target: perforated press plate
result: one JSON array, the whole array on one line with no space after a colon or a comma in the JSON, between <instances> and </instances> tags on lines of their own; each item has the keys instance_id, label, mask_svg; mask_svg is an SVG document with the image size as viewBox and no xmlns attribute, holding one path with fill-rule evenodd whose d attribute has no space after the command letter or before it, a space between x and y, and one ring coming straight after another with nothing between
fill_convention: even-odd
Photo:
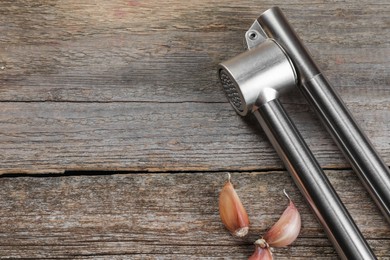
<instances>
[{"instance_id":1,"label":"perforated press plate","mask_svg":"<svg viewBox=\"0 0 390 260\"><path fill-rule=\"evenodd\" d=\"M220 79L224 90L228 98L231 103L238 111L243 112L243 110L244 110L242 101L241 96L238 91L235 83L231 78L229 74L224 70L220 70Z\"/></svg>"}]
</instances>

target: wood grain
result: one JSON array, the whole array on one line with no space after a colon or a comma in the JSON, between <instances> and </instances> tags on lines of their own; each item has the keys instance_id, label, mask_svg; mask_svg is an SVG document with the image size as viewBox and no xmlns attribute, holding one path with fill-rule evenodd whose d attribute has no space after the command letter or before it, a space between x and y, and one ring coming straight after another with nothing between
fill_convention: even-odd
<instances>
[{"instance_id":1,"label":"wood grain","mask_svg":"<svg viewBox=\"0 0 390 260\"><path fill-rule=\"evenodd\" d=\"M247 120L242 120L227 103L179 103L175 104L165 103L79 103L43 102L21 103L2 103L0 114L1 159L0 173L51 173L80 170L162 171L247 170L283 168L282 164L261 130L252 121L253 127L248 127ZM314 117L306 111L296 111L293 119L320 162L326 168L344 168L348 166L337 148ZM363 125L367 133L372 136L372 140L384 157L385 161L390 162L390 145L385 141L390 135L390 129L386 120L389 114L388 108L379 106L374 110L369 110L365 112L366 119ZM358 106L356 110L364 110Z\"/></svg>"},{"instance_id":2,"label":"wood grain","mask_svg":"<svg viewBox=\"0 0 390 260\"><path fill-rule=\"evenodd\" d=\"M254 247L250 244L276 221L287 205L282 189L286 189L294 200L302 215L302 231L297 241L291 247L274 250L278 259L286 259L308 257L312 259L332 259L336 257L335 253L319 225L287 173L280 171L233 173L232 178L238 193L247 209L251 220L250 236L246 239L240 240L232 238L222 225L218 214L218 194L227 177L225 173L191 173L123 174L87 176L37 177L0 178L0 205L0 256L35 258L94 258L169 259L219 259L223 258L244 259L250 255ZM379 258L384 259L390 257L389 227L371 201L353 173L349 171L327 171L328 176L348 208L351 214Z\"/></svg>"},{"instance_id":3,"label":"wood grain","mask_svg":"<svg viewBox=\"0 0 390 260\"><path fill-rule=\"evenodd\" d=\"M239 118L228 104L219 84L216 73L216 64L243 51L242 38L245 31L262 11L274 5L281 7L296 30L386 162L390 166L390 77L390 40L390 5L387 0L355 1L294 0L290 1L248 0L241 1L117 0L107 1L1 0L0 8L0 259L245 259L251 254L253 241L276 220L286 205L281 192L286 187L302 213L303 227L300 237L291 247L274 251L278 259L337 259L334 250L298 192L266 138L252 118ZM282 98L283 104L329 177L379 259L390 259L390 228L373 204L333 142L300 94L295 91ZM248 239L239 241L228 235L219 220L216 200L227 170L232 173L237 190L245 203L252 220L251 234Z\"/></svg>"},{"instance_id":4,"label":"wood grain","mask_svg":"<svg viewBox=\"0 0 390 260\"><path fill-rule=\"evenodd\" d=\"M0 1L0 8L0 66L0 81L3 87L0 93L0 100L13 101L135 101L178 102L189 101L212 102L227 102L218 85L215 69L218 63L243 51L242 35L261 11L279 2L259 1L199 1L185 4L177 0L164 3L157 1L130 1L116 0L108 2L68 1L63 3L54 1ZM363 1L333 3L305 1L289 1L280 5L327 75L347 100L369 103L380 96L389 102L388 76L390 47L388 37L389 29L388 2L377 0L368 4ZM365 92L377 92L367 97Z\"/></svg>"},{"instance_id":5,"label":"wood grain","mask_svg":"<svg viewBox=\"0 0 390 260\"><path fill-rule=\"evenodd\" d=\"M1 160L0 173L13 173L62 172L70 170L127 170L144 171L221 170L250 170L281 167L280 162L262 134L258 135L255 123L251 129L237 117L227 103L216 77L215 68L219 62L242 51L242 33L268 2L261 4L250 2L235 3L199 1L195 4L172 1L168 4L162 4L157 1L116 1L93 3L69 1L65 4L52 1L1 1L0 6L0 77L1 127L0 134ZM388 121L390 117L389 62L390 45L386 33L388 22L385 2L379 1L365 8L360 4L310 4L310 10L299 10L311 2L292 2L282 7L325 71L386 161L390 162ZM295 91L282 100L324 168L343 168L348 166L338 150L312 114L307 102Z\"/></svg>"}]
</instances>

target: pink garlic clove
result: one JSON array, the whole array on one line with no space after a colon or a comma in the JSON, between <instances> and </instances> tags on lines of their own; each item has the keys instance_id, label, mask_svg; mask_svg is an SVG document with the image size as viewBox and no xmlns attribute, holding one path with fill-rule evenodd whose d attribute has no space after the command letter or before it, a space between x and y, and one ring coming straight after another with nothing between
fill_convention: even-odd
<instances>
[{"instance_id":1,"label":"pink garlic clove","mask_svg":"<svg viewBox=\"0 0 390 260\"><path fill-rule=\"evenodd\" d=\"M289 200L289 204L288 206L279 219L268 231L265 235L264 239L268 244L269 246L274 247L283 247L288 245L294 242L299 234L301 227L301 218L299 213L293 202L291 200L286 193L285 194Z\"/></svg>"},{"instance_id":2,"label":"pink garlic clove","mask_svg":"<svg viewBox=\"0 0 390 260\"><path fill-rule=\"evenodd\" d=\"M255 241L255 249L254 253L250 256L248 260L272 260L273 258L272 254L271 249L268 245L264 240L265 239L259 239Z\"/></svg>"},{"instance_id":3,"label":"pink garlic clove","mask_svg":"<svg viewBox=\"0 0 390 260\"><path fill-rule=\"evenodd\" d=\"M237 194L230 180L230 174L228 180L225 184L220 194L219 199L219 210L221 219L226 228L231 232L233 236L239 237L243 237L247 235L249 228L249 219L246 211L242 204L240 199Z\"/></svg>"}]
</instances>

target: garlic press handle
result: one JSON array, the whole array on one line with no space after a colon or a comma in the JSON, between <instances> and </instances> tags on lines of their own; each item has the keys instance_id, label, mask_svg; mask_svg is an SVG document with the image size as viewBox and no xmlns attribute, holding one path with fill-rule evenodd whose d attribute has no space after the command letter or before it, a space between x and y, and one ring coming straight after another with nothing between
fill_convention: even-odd
<instances>
[{"instance_id":1,"label":"garlic press handle","mask_svg":"<svg viewBox=\"0 0 390 260\"><path fill-rule=\"evenodd\" d=\"M343 259L377 259L341 201L319 164L277 98L262 105L255 110L254 114L268 138L277 152L294 181L304 196L329 237L339 255Z\"/></svg>"}]
</instances>

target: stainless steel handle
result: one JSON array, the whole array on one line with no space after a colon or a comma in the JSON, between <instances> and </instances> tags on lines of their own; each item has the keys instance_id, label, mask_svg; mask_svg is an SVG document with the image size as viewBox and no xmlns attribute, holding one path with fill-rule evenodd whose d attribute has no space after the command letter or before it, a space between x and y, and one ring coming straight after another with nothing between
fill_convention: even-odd
<instances>
[{"instance_id":1,"label":"stainless steel handle","mask_svg":"<svg viewBox=\"0 0 390 260\"><path fill-rule=\"evenodd\" d=\"M380 157L373 146L355 121L347 108L327 81L323 75L319 74L310 80L302 84L301 89L303 93L312 105L330 133L351 164L353 168L368 191L386 218L390 223L390 174L389 169Z\"/></svg>"},{"instance_id":2,"label":"stainless steel handle","mask_svg":"<svg viewBox=\"0 0 390 260\"><path fill-rule=\"evenodd\" d=\"M341 258L346 259L376 259L376 258L351 217L331 185L323 171L293 123L288 116L278 99L275 99L260 106L254 113L256 117L270 141L276 150L293 179L308 202L318 219L323 226L329 238L333 244Z\"/></svg>"},{"instance_id":3,"label":"stainless steel handle","mask_svg":"<svg viewBox=\"0 0 390 260\"><path fill-rule=\"evenodd\" d=\"M339 96L322 74L309 53L279 8L275 7L264 12L257 20L262 29L267 36L275 40L284 50L293 62L299 76L299 82L298 86L303 94L319 116L323 123L347 158L370 194L388 221L390 223L390 172L388 167L380 157L373 146L365 135L358 126L351 114Z\"/></svg>"}]
</instances>

